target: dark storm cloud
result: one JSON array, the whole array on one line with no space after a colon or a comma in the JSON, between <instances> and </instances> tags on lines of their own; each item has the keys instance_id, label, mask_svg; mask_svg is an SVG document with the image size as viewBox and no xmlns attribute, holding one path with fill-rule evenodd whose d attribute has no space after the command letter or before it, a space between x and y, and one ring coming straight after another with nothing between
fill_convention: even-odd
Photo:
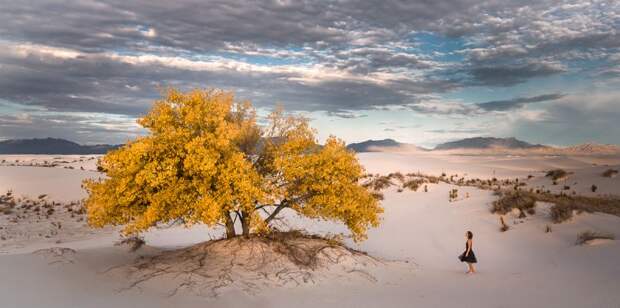
<instances>
[{"instance_id":1,"label":"dark storm cloud","mask_svg":"<svg viewBox=\"0 0 620 308\"><path fill-rule=\"evenodd\" d=\"M541 95L532 97L522 97L506 100L501 100L479 103L476 105L486 111L504 111L521 107L526 104L556 100L565 96L562 94L545 94Z\"/></svg>"},{"instance_id":2,"label":"dark storm cloud","mask_svg":"<svg viewBox=\"0 0 620 308\"><path fill-rule=\"evenodd\" d=\"M467 73L473 78L472 85L485 86L509 86L524 82L532 78L549 76L561 73L566 71L566 69L560 65L551 63L526 63L528 64L516 65L504 65L471 67Z\"/></svg>"}]
</instances>

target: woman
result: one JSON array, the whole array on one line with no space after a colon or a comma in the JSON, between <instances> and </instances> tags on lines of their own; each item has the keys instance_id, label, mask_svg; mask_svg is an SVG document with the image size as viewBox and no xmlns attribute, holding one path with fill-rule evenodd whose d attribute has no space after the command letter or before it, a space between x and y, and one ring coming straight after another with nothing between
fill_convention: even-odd
<instances>
[{"instance_id":1,"label":"woman","mask_svg":"<svg viewBox=\"0 0 620 308\"><path fill-rule=\"evenodd\" d=\"M472 244L473 234L471 231L467 231L465 235L466 239L466 249L464 253L459 256L460 261L462 262L466 262L468 266L468 270L466 274L470 274L476 273L475 269L473 264L478 262L472 248Z\"/></svg>"}]
</instances>

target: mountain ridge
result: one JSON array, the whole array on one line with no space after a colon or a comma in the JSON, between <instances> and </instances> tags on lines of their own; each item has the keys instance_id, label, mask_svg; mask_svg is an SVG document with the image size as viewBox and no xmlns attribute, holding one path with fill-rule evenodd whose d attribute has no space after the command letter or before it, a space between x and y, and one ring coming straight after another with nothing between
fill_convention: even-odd
<instances>
[{"instance_id":1,"label":"mountain ridge","mask_svg":"<svg viewBox=\"0 0 620 308\"><path fill-rule=\"evenodd\" d=\"M347 144L347 148L359 153L364 152L372 152L395 151L426 151L426 149L417 146L413 144L406 143L402 143L390 138L385 139L377 139L379 140L370 139L365 141L354 143Z\"/></svg>"},{"instance_id":2,"label":"mountain ridge","mask_svg":"<svg viewBox=\"0 0 620 308\"><path fill-rule=\"evenodd\" d=\"M111 150L116 149L122 145L99 144L91 145L82 145L75 142L60 138L54 138L48 137L46 138L16 139L11 139L0 141L0 154L56 154L61 155L84 154L104 154Z\"/></svg>"},{"instance_id":3,"label":"mountain ridge","mask_svg":"<svg viewBox=\"0 0 620 308\"><path fill-rule=\"evenodd\" d=\"M505 149L524 149L547 148L548 146L537 144L532 144L518 139L514 137L505 138L489 137L474 137L472 138L467 138L449 142L439 144L432 150L442 150L465 149L492 149L496 148Z\"/></svg>"}]
</instances>

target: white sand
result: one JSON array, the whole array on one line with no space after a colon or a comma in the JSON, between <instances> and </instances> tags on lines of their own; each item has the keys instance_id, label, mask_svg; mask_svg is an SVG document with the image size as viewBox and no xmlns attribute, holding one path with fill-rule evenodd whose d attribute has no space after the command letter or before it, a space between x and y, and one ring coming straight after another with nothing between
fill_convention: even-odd
<instances>
[{"instance_id":1,"label":"white sand","mask_svg":"<svg viewBox=\"0 0 620 308\"><path fill-rule=\"evenodd\" d=\"M123 282L100 272L112 266L131 263L137 255L112 244L119 238L114 232L97 232L87 237L57 244L51 239L30 244L25 240L19 248L7 248L0 256L0 295L3 307L249 307L450 307L616 307L620 301L620 244L617 240L582 246L574 245L579 233L589 230L610 233L620 238L620 217L603 214L583 214L566 223L553 225L547 216L548 205L539 204L536 215L521 220L508 215L506 220L512 229L500 233L498 216L489 213L489 205L495 198L490 192L459 186L459 201L448 203L448 191L454 187L445 184L429 185L429 192L397 192L394 187L385 191L385 213L380 227L370 231L368 240L354 246L380 258L401 261L394 264L388 262L384 269L374 273L378 282L371 283L363 279L353 279L344 284L340 281L328 281L296 287L262 289L257 295L231 290L216 298L197 297L189 295L167 297L147 287L140 292L115 292ZM459 174L467 173L467 177L500 178L526 177L529 173L537 176L530 181L545 181L541 172L552 167L559 167L575 173L571 177L588 188L596 179L602 194L618 194L617 178L603 178L597 175L604 166L594 166L585 158L547 157L483 157L415 155L376 153L360 154L361 160L369 171L384 174L390 171ZM71 196L68 200L81 196L79 184L82 178L97 175L87 171L53 168L0 166L0 191L10 188L21 194L59 193L53 197ZM188 229L177 226L148 232L145 237L152 249L139 250L137 254L154 254L159 250L183 247L216 237L222 232L198 226ZM465 266L456 259L464 247L464 233L467 229L475 232L474 248L479 261L478 274L471 276L464 275ZM344 227L327 222L309 222L288 214L291 225L304 226L315 232L342 232ZM57 246L75 249L67 262L48 263L58 260L33 251ZM547 225L551 225L552 233L544 233ZM605 161L618 167L619 161Z\"/></svg>"}]
</instances>

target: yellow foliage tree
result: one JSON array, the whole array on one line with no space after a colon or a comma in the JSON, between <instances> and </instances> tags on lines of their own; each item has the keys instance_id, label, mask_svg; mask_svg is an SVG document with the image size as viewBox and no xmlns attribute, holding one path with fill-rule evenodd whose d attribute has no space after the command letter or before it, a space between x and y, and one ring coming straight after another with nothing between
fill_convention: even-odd
<instances>
[{"instance_id":1,"label":"yellow foliage tree","mask_svg":"<svg viewBox=\"0 0 620 308\"><path fill-rule=\"evenodd\" d=\"M106 155L99 161L99 168L108 176L98 180L85 180L84 187L89 194L85 202L89 225L96 227L107 225L124 225L125 234L137 233L159 223L179 219L187 224L200 223L225 226L227 237L236 237L235 223L239 220L243 236L258 230L268 230L270 222L284 209L290 209L310 218L340 221L346 225L356 241L365 238L369 226L377 226L382 209L374 196L359 183L364 171L354 154L347 150L343 141L331 136L322 147L317 144L314 131L309 127L307 120L301 117L287 116L280 110L272 113L266 126L257 125L255 111L249 103L236 103L232 93L218 90L196 90L184 93L171 88L138 123L150 131L149 135L141 137Z\"/></svg>"}]
</instances>

